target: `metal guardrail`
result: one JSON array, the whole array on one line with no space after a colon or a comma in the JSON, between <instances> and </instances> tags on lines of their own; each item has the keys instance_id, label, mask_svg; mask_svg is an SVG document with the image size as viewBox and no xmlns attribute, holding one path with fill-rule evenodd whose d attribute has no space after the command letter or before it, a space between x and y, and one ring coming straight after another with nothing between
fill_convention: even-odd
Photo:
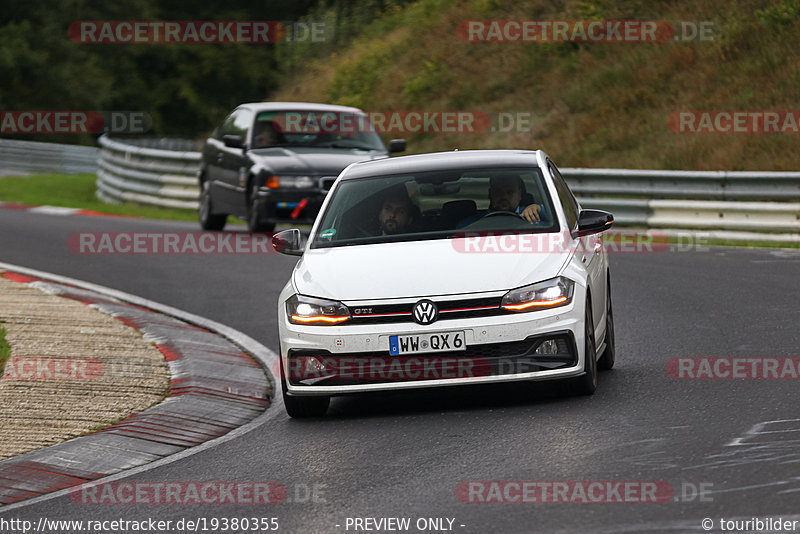
<instances>
[{"instance_id":1,"label":"metal guardrail","mask_svg":"<svg viewBox=\"0 0 800 534\"><path fill-rule=\"evenodd\" d=\"M96 162L99 152L96 147L4 139L0 139L0 175L39 173L58 173L62 174L95 173L97 166Z\"/></svg>"},{"instance_id":2,"label":"metal guardrail","mask_svg":"<svg viewBox=\"0 0 800 534\"><path fill-rule=\"evenodd\" d=\"M653 199L688 199L719 200L800 201L800 172L738 171L679 171L657 170L567 168L561 170L574 193L578 196L634 197Z\"/></svg>"},{"instance_id":3,"label":"metal guardrail","mask_svg":"<svg viewBox=\"0 0 800 534\"><path fill-rule=\"evenodd\" d=\"M200 153L195 142L183 140L169 140L169 146L185 150L152 148L168 142L155 140L137 140L136 144L130 141L113 140L104 135L99 140L101 147L97 173L98 197L107 202L115 203L128 201L164 207L177 208L198 209L199 191L197 178L200 162Z\"/></svg>"},{"instance_id":4,"label":"metal guardrail","mask_svg":"<svg viewBox=\"0 0 800 534\"><path fill-rule=\"evenodd\" d=\"M562 172L583 206L611 211L620 226L637 226L678 231L687 229L705 231L718 238L791 242L800 242L800 172L669 171L566 168ZM137 141L138 146L102 137L100 143L102 147L98 180L99 194L118 200L129 200L178 207L196 207L199 193L196 178L200 156L198 152L192 152L190 142L162 140ZM154 147L172 142L173 151Z\"/></svg>"},{"instance_id":5,"label":"metal guardrail","mask_svg":"<svg viewBox=\"0 0 800 534\"><path fill-rule=\"evenodd\" d=\"M683 171L565 168L561 171L583 206L611 211L619 225L657 228L675 232L693 230L714 238L787 242L800 242L800 172L722 171ZM196 141L173 139L111 139L103 135L99 141L101 147L96 165L90 161L99 154L96 148L0 140L0 171L24 167L27 172L97 172L98 197L108 202L129 201L165 207L197 209L199 196L197 177L200 161L200 144Z\"/></svg>"}]
</instances>

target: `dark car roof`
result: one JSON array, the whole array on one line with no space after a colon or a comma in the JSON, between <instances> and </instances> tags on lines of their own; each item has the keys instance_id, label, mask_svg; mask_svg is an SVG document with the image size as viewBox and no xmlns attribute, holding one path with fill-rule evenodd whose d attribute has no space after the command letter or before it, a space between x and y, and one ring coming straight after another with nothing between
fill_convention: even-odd
<instances>
[{"instance_id":1,"label":"dark car roof","mask_svg":"<svg viewBox=\"0 0 800 534\"><path fill-rule=\"evenodd\" d=\"M342 180L369 176L402 173L409 173L464 168L507 166L538 166L537 158L538 150L471 150L467 151L453 151L413 155L361 162L351 165Z\"/></svg>"},{"instance_id":2,"label":"dark car roof","mask_svg":"<svg viewBox=\"0 0 800 534\"><path fill-rule=\"evenodd\" d=\"M257 113L267 111L286 111L301 110L327 112L356 113L363 114L362 110L352 107L316 103L302 102L255 102L241 104L236 108L247 108L252 110Z\"/></svg>"}]
</instances>

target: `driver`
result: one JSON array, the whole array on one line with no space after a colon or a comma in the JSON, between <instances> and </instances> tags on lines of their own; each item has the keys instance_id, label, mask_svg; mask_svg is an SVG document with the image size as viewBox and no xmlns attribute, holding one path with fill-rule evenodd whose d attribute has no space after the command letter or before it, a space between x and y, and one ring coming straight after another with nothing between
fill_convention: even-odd
<instances>
[{"instance_id":1,"label":"driver","mask_svg":"<svg viewBox=\"0 0 800 534\"><path fill-rule=\"evenodd\" d=\"M459 222L456 228L462 228L475 222L493 212L509 212L517 215L532 224L540 222L542 213L542 205L534 203L526 203L532 198L525 194L524 184L521 177L505 175L491 177L489 187L489 208Z\"/></svg>"},{"instance_id":2,"label":"driver","mask_svg":"<svg viewBox=\"0 0 800 534\"><path fill-rule=\"evenodd\" d=\"M524 189L524 185L520 176L497 176L490 179L489 192L489 212L496 211L506 211L516 213L526 220L531 223L536 223L540 221L540 214L542 207L538 204L521 205L523 199Z\"/></svg>"}]
</instances>

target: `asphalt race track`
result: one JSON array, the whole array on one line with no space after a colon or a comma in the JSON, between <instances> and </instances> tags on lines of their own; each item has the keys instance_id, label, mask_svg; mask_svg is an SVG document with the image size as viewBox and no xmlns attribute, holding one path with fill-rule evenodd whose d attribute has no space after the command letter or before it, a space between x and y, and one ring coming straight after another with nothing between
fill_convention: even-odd
<instances>
[{"instance_id":1,"label":"asphalt race track","mask_svg":"<svg viewBox=\"0 0 800 534\"><path fill-rule=\"evenodd\" d=\"M800 251L708 247L703 250L611 255L618 367L601 375L599 389L592 398L563 398L554 384L533 387L523 384L336 398L326 419L297 422L282 414L247 434L187 458L131 477L138 482L271 481L283 483L292 502L272 505L80 505L63 496L0 514L3 518L84 520L278 517L281 532L346 532L347 518L411 517L412 527L417 518L450 518L455 532L702 532L701 520L711 518L718 532L720 518L778 517L800 519L800 381L796 380L675 380L667 374L667 361L677 357L800 357ZM55 216L0 209L0 260L108 286L213 319L239 330L277 352L276 298L296 259L279 255L77 255L67 249L68 235L79 231L197 231L199 225L145 220ZM463 503L455 491L465 481L664 481L674 488L674 497L665 503Z\"/></svg>"}]
</instances>

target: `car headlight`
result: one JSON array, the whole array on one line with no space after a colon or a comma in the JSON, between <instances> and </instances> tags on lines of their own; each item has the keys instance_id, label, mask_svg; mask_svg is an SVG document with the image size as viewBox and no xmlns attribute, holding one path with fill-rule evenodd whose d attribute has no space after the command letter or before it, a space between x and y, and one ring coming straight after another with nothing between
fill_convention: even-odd
<instances>
[{"instance_id":1,"label":"car headlight","mask_svg":"<svg viewBox=\"0 0 800 534\"><path fill-rule=\"evenodd\" d=\"M309 325L332 325L342 323L350 319L350 314L348 308L340 302L309 297L301 295L294 295L286 301L287 314L290 322L294 324Z\"/></svg>"},{"instance_id":2,"label":"car headlight","mask_svg":"<svg viewBox=\"0 0 800 534\"><path fill-rule=\"evenodd\" d=\"M269 188L296 188L300 189L305 188L313 188L316 184L316 179L311 176L278 175L277 175L268 176L265 186Z\"/></svg>"},{"instance_id":3,"label":"car headlight","mask_svg":"<svg viewBox=\"0 0 800 534\"><path fill-rule=\"evenodd\" d=\"M560 276L555 278L512 290L502 297L501 307L510 311L532 311L537 309L552 308L566 305L571 302L574 290L574 281Z\"/></svg>"}]
</instances>

